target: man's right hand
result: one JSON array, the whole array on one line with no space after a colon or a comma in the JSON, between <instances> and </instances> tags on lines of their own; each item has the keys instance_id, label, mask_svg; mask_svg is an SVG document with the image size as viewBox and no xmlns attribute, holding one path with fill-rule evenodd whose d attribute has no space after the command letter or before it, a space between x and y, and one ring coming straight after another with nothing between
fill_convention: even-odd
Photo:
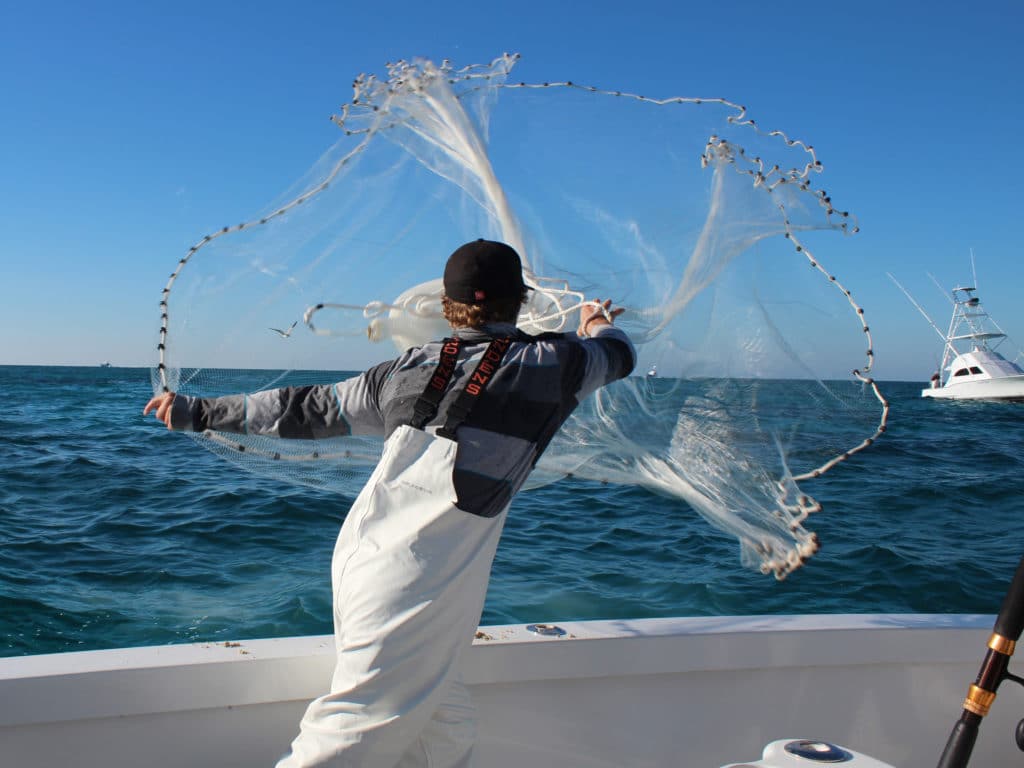
<instances>
[{"instance_id":1,"label":"man's right hand","mask_svg":"<svg viewBox=\"0 0 1024 768\"><path fill-rule=\"evenodd\" d=\"M611 325L614 318L625 312L624 308L612 308L611 300L594 299L590 302L583 303L580 307L580 324L576 335L588 339L591 335L591 329L601 325Z\"/></svg>"}]
</instances>

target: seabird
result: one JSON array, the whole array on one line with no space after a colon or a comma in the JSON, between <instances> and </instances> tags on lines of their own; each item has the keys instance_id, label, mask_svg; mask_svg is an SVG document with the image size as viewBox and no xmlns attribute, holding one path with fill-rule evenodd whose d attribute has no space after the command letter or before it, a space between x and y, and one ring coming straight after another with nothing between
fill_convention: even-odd
<instances>
[{"instance_id":1,"label":"seabird","mask_svg":"<svg viewBox=\"0 0 1024 768\"><path fill-rule=\"evenodd\" d=\"M284 338L288 338L291 334L297 323L295 320L291 325L286 331L280 329L274 328L270 328L270 330L274 331Z\"/></svg>"}]
</instances>

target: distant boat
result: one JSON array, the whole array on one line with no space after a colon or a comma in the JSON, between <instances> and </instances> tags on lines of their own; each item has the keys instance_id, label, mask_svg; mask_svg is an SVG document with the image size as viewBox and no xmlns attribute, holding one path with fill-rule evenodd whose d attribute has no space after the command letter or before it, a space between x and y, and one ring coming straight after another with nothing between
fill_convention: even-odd
<instances>
[{"instance_id":1,"label":"distant boat","mask_svg":"<svg viewBox=\"0 0 1024 768\"><path fill-rule=\"evenodd\" d=\"M657 377L657 365L653 364L647 372L647 377Z\"/></svg>"},{"instance_id":2,"label":"distant boat","mask_svg":"<svg viewBox=\"0 0 1024 768\"><path fill-rule=\"evenodd\" d=\"M961 400L970 399L1024 402L1024 370L1015 361L1009 360L995 350L1008 337L983 308L975 286L959 286L952 289L953 310L948 330L944 335L931 319L903 287L890 276L929 322L944 342L942 361L937 372L931 378L930 386L921 392L922 397Z\"/></svg>"},{"instance_id":3,"label":"distant boat","mask_svg":"<svg viewBox=\"0 0 1024 768\"><path fill-rule=\"evenodd\" d=\"M101 363L99 367L104 368L108 368L112 367L110 362L109 361L105 361Z\"/></svg>"}]
</instances>

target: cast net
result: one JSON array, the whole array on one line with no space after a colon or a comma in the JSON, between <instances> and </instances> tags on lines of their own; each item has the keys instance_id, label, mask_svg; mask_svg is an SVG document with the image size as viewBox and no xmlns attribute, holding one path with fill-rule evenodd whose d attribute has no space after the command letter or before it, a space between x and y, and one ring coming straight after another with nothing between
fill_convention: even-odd
<instances>
[{"instance_id":1,"label":"cast net","mask_svg":"<svg viewBox=\"0 0 1024 768\"><path fill-rule=\"evenodd\" d=\"M584 403L563 427L529 479L534 486L571 476L636 485L684 500L712 525L737 537L743 563L782 579L816 550L818 542L804 522L820 506L805 486L870 443L886 428L887 404L869 375L872 358L870 328L852 295L816 255L828 239L857 231L852 217L812 182L823 169L812 147L785 134L761 129L741 106L720 99L656 98L564 82L514 83L509 76L519 56L505 55L486 65L462 68L420 60L390 64L386 76L359 76L352 99L334 119L342 136L301 180L257 217L207 234L182 257L163 291L158 363L153 370L154 389L206 396L339 380L449 331L440 311L441 271L449 252L478 236L508 242L521 253L532 292L519 321L526 332L575 331L580 302L606 297L628 310L618 321L638 345L639 364L634 376L604 389ZM381 453L379 440L353 437L305 441L208 433L195 436L202 444L257 473L355 495Z\"/></svg>"}]
</instances>

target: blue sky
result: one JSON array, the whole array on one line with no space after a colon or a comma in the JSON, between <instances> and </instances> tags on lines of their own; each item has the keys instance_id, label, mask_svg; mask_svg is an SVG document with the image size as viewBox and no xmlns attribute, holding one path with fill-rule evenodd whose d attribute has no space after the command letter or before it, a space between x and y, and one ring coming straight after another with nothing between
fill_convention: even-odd
<instances>
[{"instance_id":1,"label":"blue sky","mask_svg":"<svg viewBox=\"0 0 1024 768\"><path fill-rule=\"evenodd\" d=\"M159 293L176 262L200 236L229 222L246 220L300 176L337 136L328 118L351 94L351 79L361 71L382 72L385 61L419 55L464 64L488 61L505 50L523 54L516 76L528 80L573 80L648 94L718 96L747 105L762 125L780 126L813 142L828 176L828 187L858 218L862 232L834 246L828 260L868 311L878 356L876 374L882 379L927 380L938 350L935 335L884 274L890 270L945 324L946 306L927 273L945 285L970 279L969 252L973 247L986 306L1012 337L1024 342L1018 181L1024 174L1020 127L1024 118L1024 5L1018 2L861 2L856 4L631 2L478 4L474 3L182 2L171 4L41 2L5 5L0 34L0 364L151 365L157 328Z\"/></svg>"}]
</instances>

